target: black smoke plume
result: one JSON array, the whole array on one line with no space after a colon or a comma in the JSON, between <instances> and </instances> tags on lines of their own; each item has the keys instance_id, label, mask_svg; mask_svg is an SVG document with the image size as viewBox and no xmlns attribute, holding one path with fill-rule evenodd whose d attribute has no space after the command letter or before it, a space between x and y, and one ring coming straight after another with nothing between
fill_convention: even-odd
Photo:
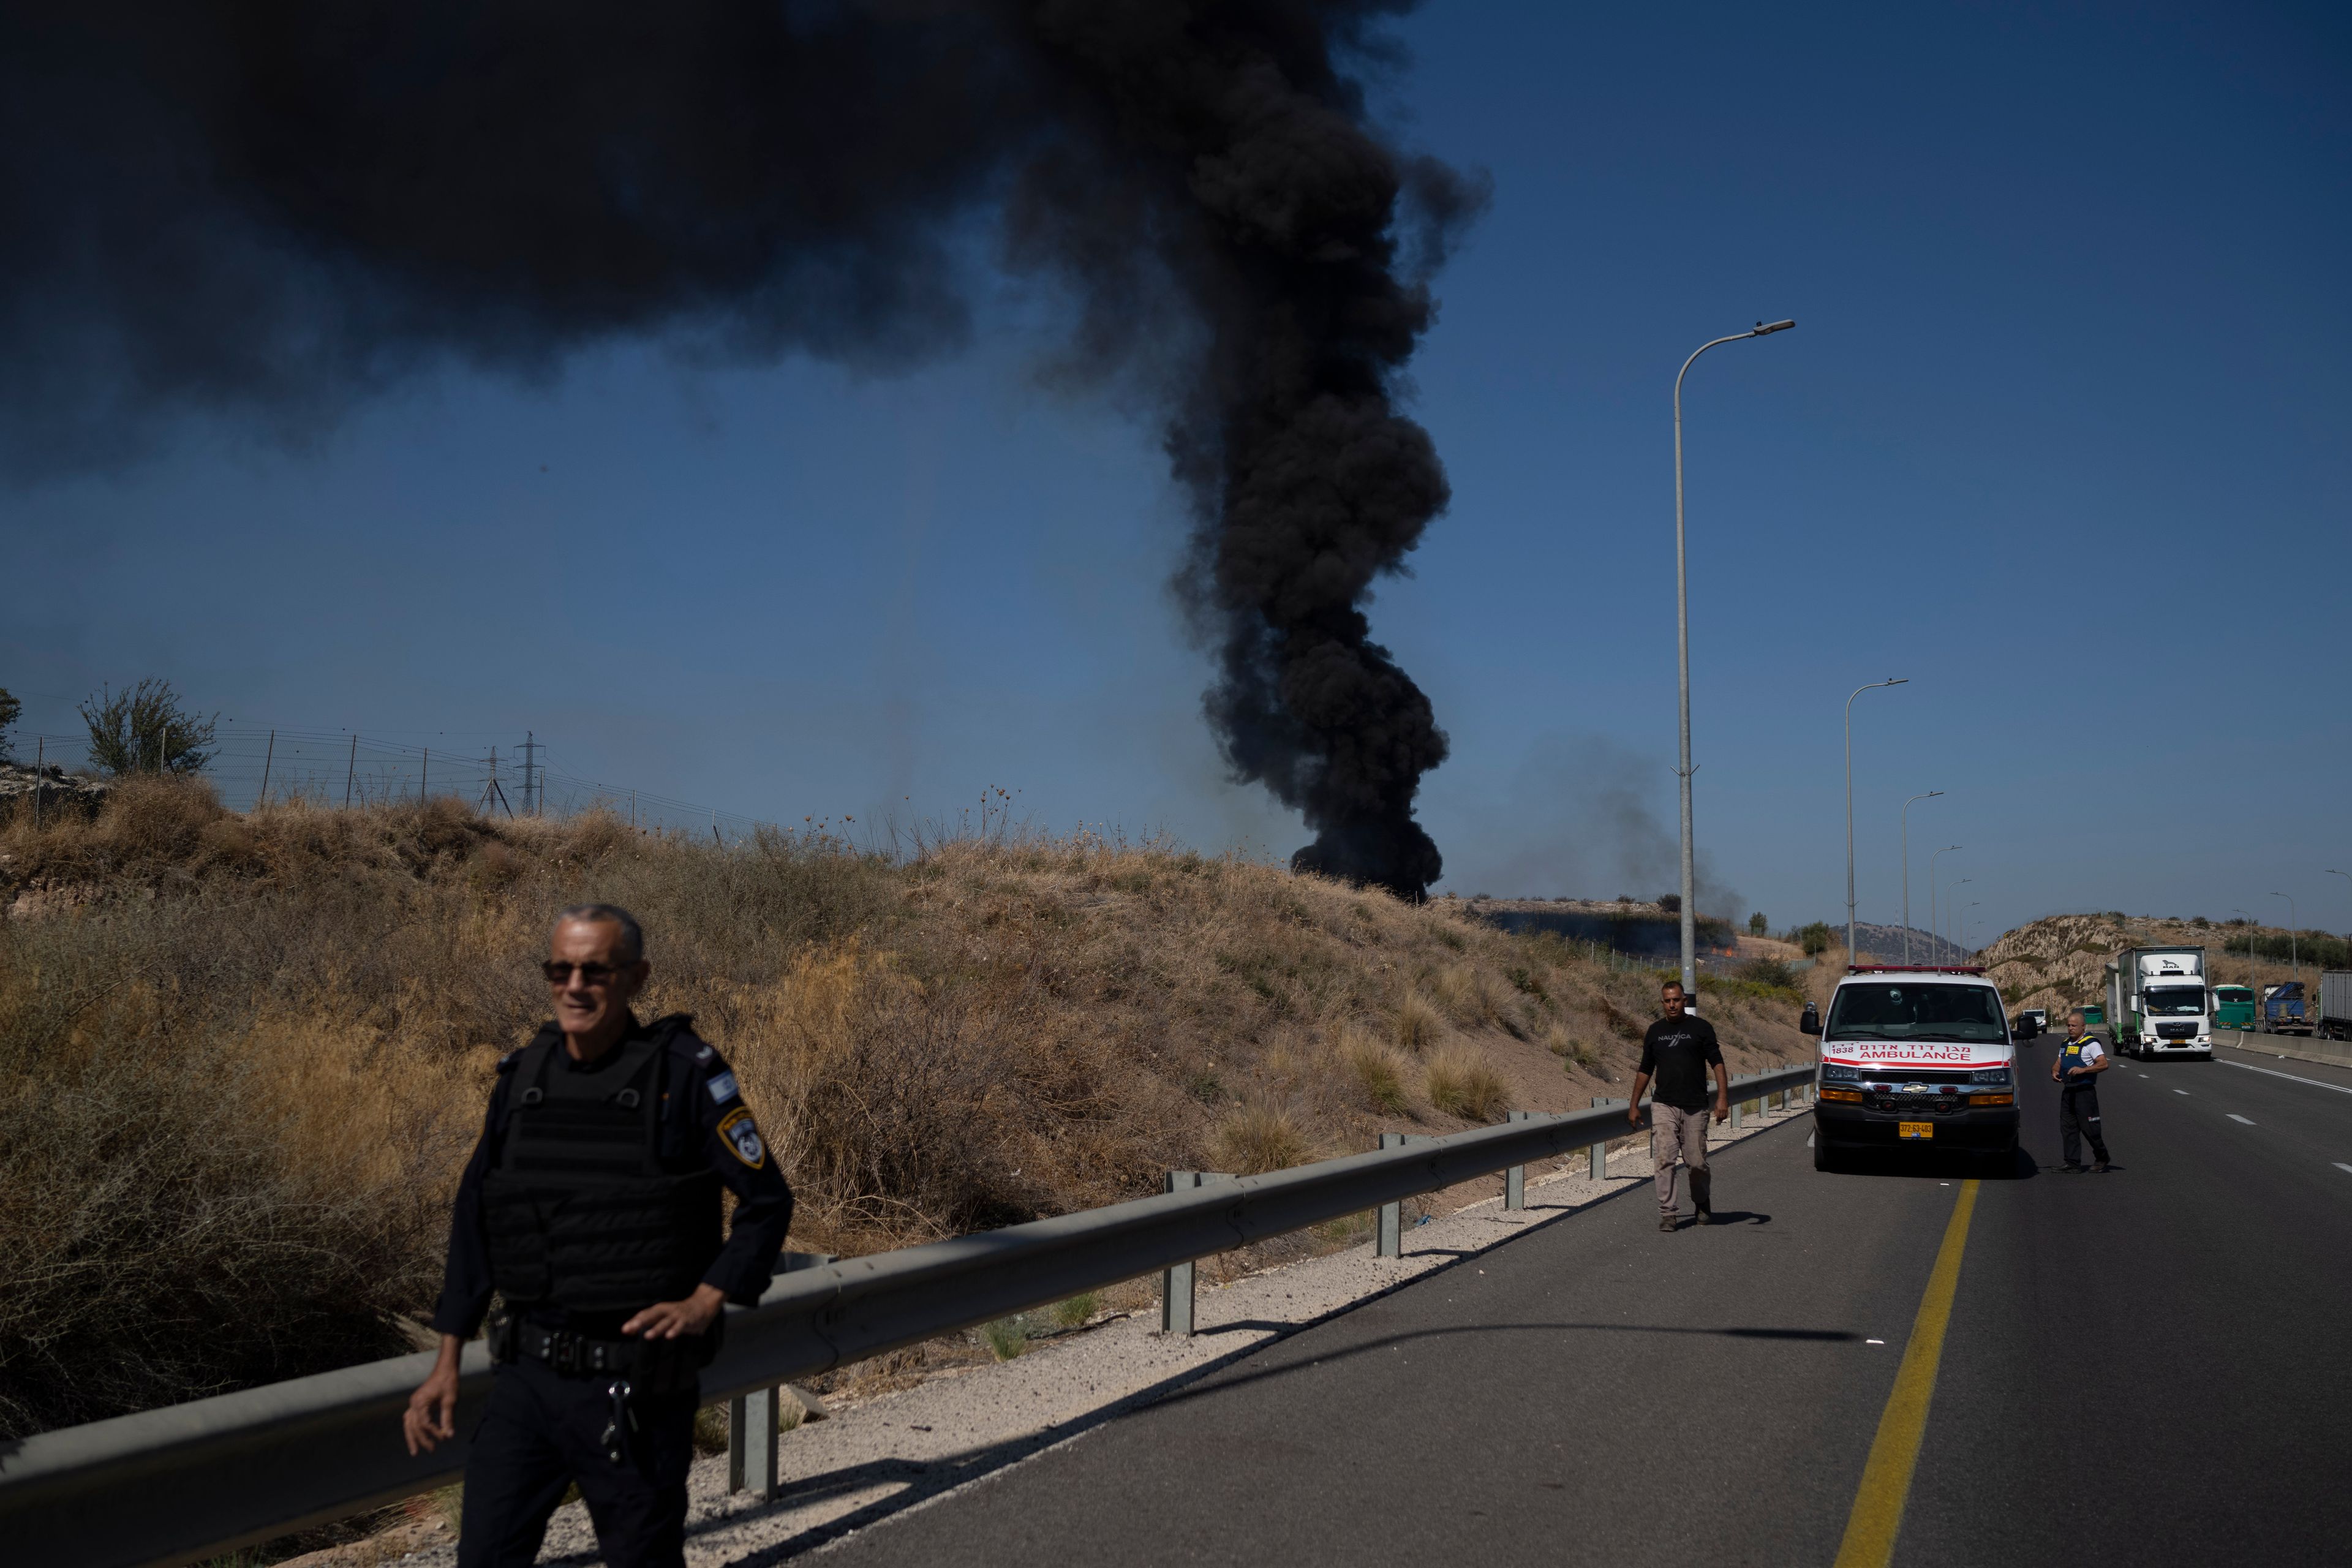
<instances>
[{"instance_id":1,"label":"black smoke plume","mask_svg":"<svg viewBox=\"0 0 2352 1568\"><path fill-rule=\"evenodd\" d=\"M1295 863L1420 897L1441 869L1437 849L1411 815L1420 779L1447 751L1427 699L1370 635L1364 610L1376 577L1397 571L1449 492L1427 434L1395 410L1398 376L1433 313L1425 280L1484 193L1439 163L1400 154L1372 130L1349 68L1393 56L1377 24L1410 0L764 0L755 3L159 0L79 7L6 0L0 23L0 458L21 479L133 460L186 414L259 421L289 443L323 432L358 399L444 362L547 379L577 350L621 336L656 337L709 361L764 362L798 352L888 369L954 351L966 338L973 244L994 232L1001 265L1069 290L1076 318L1062 375L1134 384L1165 408L1170 458L1199 519L1180 588L1219 666L1204 706L1231 767L1301 811L1317 836Z\"/></svg>"}]
</instances>

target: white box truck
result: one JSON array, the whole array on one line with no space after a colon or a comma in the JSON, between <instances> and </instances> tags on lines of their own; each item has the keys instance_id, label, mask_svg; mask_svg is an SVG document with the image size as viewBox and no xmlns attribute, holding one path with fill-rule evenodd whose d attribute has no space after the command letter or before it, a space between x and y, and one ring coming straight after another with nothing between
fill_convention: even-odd
<instances>
[{"instance_id":1,"label":"white box truck","mask_svg":"<svg viewBox=\"0 0 2352 1568\"><path fill-rule=\"evenodd\" d=\"M2318 1037L2340 1040L2352 1039L2352 971L2324 971L2321 975L2319 1016L2315 1027Z\"/></svg>"},{"instance_id":2,"label":"white box truck","mask_svg":"<svg viewBox=\"0 0 2352 1568\"><path fill-rule=\"evenodd\" d=\"M2144 1060L2182 1056L2211 1059L2212 1036L2205 949L2201 947L2141 947L2123 949L2105 968L2107 1020L2117 1051Z\"/></svg>"}]
</instances>

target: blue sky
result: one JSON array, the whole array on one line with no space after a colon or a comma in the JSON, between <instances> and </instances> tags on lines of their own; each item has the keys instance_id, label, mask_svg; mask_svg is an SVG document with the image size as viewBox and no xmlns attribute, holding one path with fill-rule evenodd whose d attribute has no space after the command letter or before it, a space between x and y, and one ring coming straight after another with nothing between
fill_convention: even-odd
<instances>
[{"instance_id":1,"label":"blue sky","mask_svg":"<svg viewBox=\"0 0 2352 1568\"><path fill-rule=\"evenodd\" d=\"M1951 842L1971 938L2063 908L2282 916L2292 893L2306 924L2352 928L2352 834L2343 805L2352 740L2341 704L2352 524L2352 27L2319 7L1621 8L1438 3L1399 26L1412 56L1372 95L1400 141L1493 174L1495 202L1439 282L1444 310L1415 367L1416 405L1450 468L1455 502L1372 610L1378 632L1432 695L1454 751L1423 795L1454 891L1650 895L1672 886L1674 712L1670 385L1692 347L1760 319L1797 317L1796 331L1714 350L1692 372L1685 396L1698 835L1716 885L1779 923L1843 917L1841 705L1864 680L1910 679L1855 702L1854 785L1862 919L1900 917L1897 808L1916 792L1912 916L1927 925L1926 852ZM956 358L889 379L799 360L763 370L694 371L654 343L612 344L534 386L447 371L408 384L304 450L202 424L138 467L1 496L0 681L27 700L26 730L65 732L83 691L158 672L234 720L477 750L537 734L564 771L764 817L944 818L999 785L1041 826L1089 823L1286 855L1305 835L1257 792L1226 784L1197 710L1206 672L1165 591L1183 526L1147 415L1045 390L1035 369L1054 343L1051 309L980 278L977 341Z\"/></svg>"}]
</instances>

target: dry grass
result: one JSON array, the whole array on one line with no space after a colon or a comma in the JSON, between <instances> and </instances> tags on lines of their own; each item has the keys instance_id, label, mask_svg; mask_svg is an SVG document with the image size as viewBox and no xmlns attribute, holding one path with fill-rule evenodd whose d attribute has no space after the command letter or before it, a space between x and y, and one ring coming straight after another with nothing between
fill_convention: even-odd
<instances>
[{"instance_id":1,"label":"dry grass","mask_svg":"<svg viewBox=\"0 0 2352 1568\"><path fill-rule=\"evenodd\" d=\"M1409 1065L1397 1050L1351 1026L1341 1030L1339 1048L1349 1069L1355 1075L1374 1110L1394 1115L1405 1113L1410 1104L1404 1085Z\"/></svg>"},{"instance_id":2,"label":"dry grass","mask_svg":"<svg viewBox=\"0 0 2352 1568\"><path fill-rule=\"evenodd\" d=\"M688 1010L733 1063L801 1199L793 1245L848 1254L1156 1193L1167 1168L1263 1171L1364 1146L1401 1118L1434 1131L1487 1116L1516 1091L1528 1106L1580 1104L1588 1090L1503 1027L1572 1028L1596 1038L1642 1015L1644 979L1581 963L1559 944L1507 936L1462 916L1257 864L1095 839L964 838L893 860L817 836L771 835L735 847L637 833L608 817L490 822L449 802L337 812L293 803L247 816L226 812L198 784L132 779L94 820L1 823L0 1057L0 1437L403 1351L436 1291L448 1194L478 1126L495 1061L544 1016L534 964L554 910L587 897L626 904L645 921L655 973L646 1011ZM1431 1056L1430 1109L1413 1110L1409 1054Z\"/></svg>"},{"instance_id":3,"label":"dry grass","mask_svg":"<svg viewBox=\"0 0 2352 1568\"><path fill-rule=\"evenodd\" d=\"M1216 1129L1210 1148L1219 1168L1238 1175L1251 1175L1290 1167L1313 1158L1312 1144L1293 1112L1286 1106L1261 1098L1234 1110Z\"/></svg>"},{"instance_id":4,"label":"dry grass","mask_svg":"<svg viewBox=\"0 0 2352 1568\"><path fill-rule=\"evenodd\" d=\"M1431 1105L1440 1110L1475 1121L1488 1121L1505 1107L1509 1087L1484 1057L1461 1046L1451 1046L1437 1052L1428 1063L1426 1090Z\"/></svg>"},{"instance_id":5,"label":"dry grass","mask_svg":"<svg viewBox=\"0 0 2352 1568\"><path fill-rule=\"evenodd\" d=\"M1409 993L1401 998L1392 1015L1391 1030L1395 1044L1403 1050L1417 1054L1430 1048L1444 1033L1444 1020L1437 1009L1417 993Z\"/></svg>"}]
</instances>

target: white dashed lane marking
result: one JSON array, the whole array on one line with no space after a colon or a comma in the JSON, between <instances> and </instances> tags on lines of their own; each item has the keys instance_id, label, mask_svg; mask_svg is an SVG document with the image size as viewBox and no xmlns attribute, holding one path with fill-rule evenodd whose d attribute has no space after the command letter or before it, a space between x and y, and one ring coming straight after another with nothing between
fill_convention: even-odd
<instances>
[{"instance_id":1,"label":"white dashed lane marking","mask_svg":"<svg viewBox=\"0 0 2352 1568\"><path fill-rule=\"evenodd\" d=\"M2341 1162L2335 1163L2336 1168L2352 1173L2352 1163L2347 1163Z\"/></svg>"},{"instance_id":2,"label":"white dashed lane marking","mask_svg":"<svg viewBox=\"0 0 2352 1568\"><path fill-rule=\"evenodd\" d=\"M2245 1125L2252 1126L2256 1124L2252 1120L2236 1113L2227 1113L2230 1119Z\"/></svg>"},{"instance_id":3,"label":"white dashed lane marking","mask_svg":"<svg viewBox=\"0 0 2352 1568\"><path fill-rule=\"evenodd\" d=\"M2352 1095L2352 1086L2342 1085L2260 1068L2223 1058L2219 1063L2312 1087L2317 1087Z\"/></svg>"},{"instance_id":4,"label":"white dashed lane marking","mask_svg":"<svg viewBox=\"0 0 2352 1568\"><path fill-rule=\"evenodd\" d=\"M2176 1089L2174 1092L2187 1097L2189 1091Z\"/></svg>"}]
</instances>

